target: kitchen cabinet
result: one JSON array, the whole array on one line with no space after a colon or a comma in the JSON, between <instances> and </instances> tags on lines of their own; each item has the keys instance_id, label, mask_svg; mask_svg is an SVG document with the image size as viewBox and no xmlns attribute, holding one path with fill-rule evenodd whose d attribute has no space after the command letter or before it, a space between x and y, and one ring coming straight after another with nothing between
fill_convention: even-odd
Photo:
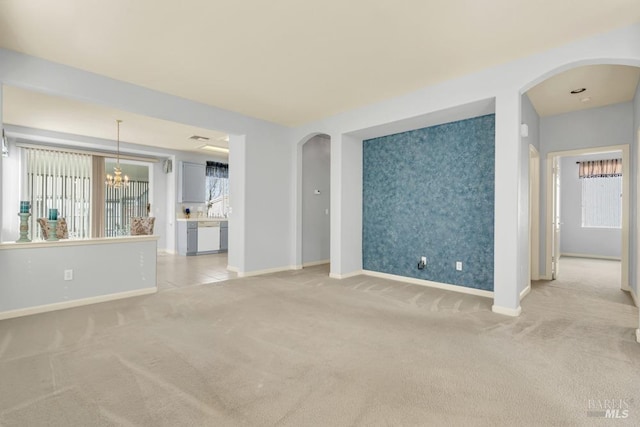
<instances>
[{"instance_id":1,"label":"kitchen cabinet","mask_svg":"<svg viewBox=\"0 0 640 427\"><path fill-rule=\"evenodd\" d=\"M206 165L187 162L182 162L179 171L178 202L201 203L205 203L206 195L205 177L206 175Z\"/></svg>"},{"instance_id":2,"label":"kitchen cabinet","mask_svg":"<svg viewBox=\"0 0 640 427\"><path fill-rule=\"evenodd\" d=\"M187 256L203 254L211 254L215 253L226 252L228 248L228 225L227 221L201 218L192 220L186 219L178 219L177 224L177 246L178 254Z\"/></svg>"},{"instance_id":3,"label":"kitchen cabinet","mask_svg":"<svg viewBox=\"0 0 640 427\"><path fill-rule=\"evenodd\" d=\"M197 221L179 221L178 224L178 254L190 256L191 255L196 255L198 250L198 225Z\"/></svg>"}]
</instances>

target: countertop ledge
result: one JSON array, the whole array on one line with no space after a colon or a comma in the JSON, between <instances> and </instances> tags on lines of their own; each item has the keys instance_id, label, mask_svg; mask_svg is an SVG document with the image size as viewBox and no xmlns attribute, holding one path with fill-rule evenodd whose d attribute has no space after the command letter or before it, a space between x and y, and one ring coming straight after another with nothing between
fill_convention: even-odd
<instances>
[{"instance_id":1,"label":"countertop ledge","mask_svg":"<svg viewBox=\"0 0 640 427\"><path fill-rule=\"evenodd\" d=\"M86 245L120 244L125 243L132 243L146 241L156 241L160 238L156 235L142 235L138 236L124 236L100 238L80 239L63 239L56 241L42 241L44 240L28 242L4 242L0 243L0 250L13 249L28 249L39 248L62 247Z\"/></svg>"}]
</instances>

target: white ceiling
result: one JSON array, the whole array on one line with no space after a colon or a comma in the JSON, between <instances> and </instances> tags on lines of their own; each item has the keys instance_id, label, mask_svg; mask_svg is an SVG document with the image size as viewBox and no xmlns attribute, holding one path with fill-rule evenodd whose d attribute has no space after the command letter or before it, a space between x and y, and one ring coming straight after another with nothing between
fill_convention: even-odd
<instances>
[{"instance_id":1,"label":"white ceiling","mask_svg":"<svg viewBox=\"0 0 640 427\"><path fill-rule=\"evenodd\" d=\"M487 0L483 1L467 0L328 0L313 2L296 0L248 1L196 0L178 2L151 0L0 0L0 46L182 97L286 125L296 125L408 92L431 84L539 52L582 38L640 21L640 0Z\"/></svg>"},{"instance_id":2,"label":"white ceiling","mask_svg":"<svg viewBox=\"0 0 640 427\"><path fill-rule=\"evenodd\" d=\"M633 99L637 87L640 80L640 68L627 66L598 65L575 68L556 75L546 80L529 90L527 94L538 114L542 117L629 101ZM587 88L584 92L577 94L570 94L573 89Z\"/></svg>"},{"instance_id":3,"label":"white ceiling","mask_svg":"<svg viewBox=\"0 0 640 427\"><path fill-rule=\"evenodd\" d=\"M169 149L212 154L212 152L200 150L204 144L228 148L228 136L223 133L131 113L111 108L53 96L9 86L3 86L3 121L8 124L65 133L106 139L115 141L117 130L116 119L123 120L120 127L120 141ZM188 139L194 135L209 137L209 141L204 142ZM216 153L216 157L226 157L225 153Z\"/></svg>"}]
</instances>

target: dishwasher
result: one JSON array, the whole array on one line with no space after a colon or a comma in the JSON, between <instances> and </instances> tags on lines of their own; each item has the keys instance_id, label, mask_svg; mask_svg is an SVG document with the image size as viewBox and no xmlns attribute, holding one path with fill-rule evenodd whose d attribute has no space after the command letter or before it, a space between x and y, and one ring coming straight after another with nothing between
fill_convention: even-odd
<instances>
[{"instance_id":1,"label":"dishwasher","mask_svg":"<svg viewBox=\"0 0 640 427\"><path fill-rule=\"evenodd\" d=\"M220 250L220 221L198 221L198 236L197 243L198 253L214 253Z\"/></svg>"}]
</instances>

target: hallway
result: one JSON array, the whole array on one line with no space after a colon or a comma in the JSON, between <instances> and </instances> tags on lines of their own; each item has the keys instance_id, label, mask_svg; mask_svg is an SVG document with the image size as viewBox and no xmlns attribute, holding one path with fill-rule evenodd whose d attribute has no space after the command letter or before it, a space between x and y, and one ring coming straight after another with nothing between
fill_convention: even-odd
<instances>
[{"instance_id":1,"label":"hallway","mask_svg":"<svg viewBox=\"0 0 640 427\"><path fill-rule=\"evenodd\" d=\"M561 257L559 264L559 278L554 281L537 281L533 283L532 289L543 290L548 287L559 288L557 289L567 291L567 297L571 297L572 293L581 293L582 297L589 299L600 300L618 304L633 306L633 300L630 293L620 290L621 276L621 270L620 261L602 259L567 257Z\"/></svg>"}]
</instances>

